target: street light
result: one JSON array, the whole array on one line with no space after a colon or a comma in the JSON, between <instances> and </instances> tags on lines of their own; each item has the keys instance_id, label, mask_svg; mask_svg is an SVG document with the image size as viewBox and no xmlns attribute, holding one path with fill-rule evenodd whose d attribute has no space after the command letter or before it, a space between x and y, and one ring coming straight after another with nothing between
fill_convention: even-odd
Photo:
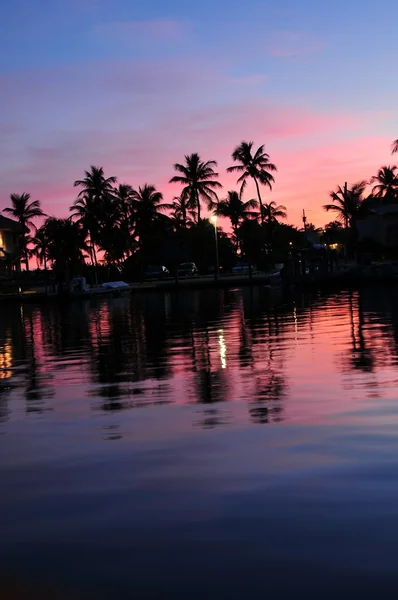
<instances>
[{"instance_id":1,"label":"street light","mask_svg":"<svg viewBox=\"0 0 398 600\"><path fill-rule=\"evenodd\" d=\"M219 258L218 245L217 224L217 215L214 214L210 219L214 227L215 235L215 242L216 262L215 279L218 279L219 273Z\"/></svg>"}]
</instances>

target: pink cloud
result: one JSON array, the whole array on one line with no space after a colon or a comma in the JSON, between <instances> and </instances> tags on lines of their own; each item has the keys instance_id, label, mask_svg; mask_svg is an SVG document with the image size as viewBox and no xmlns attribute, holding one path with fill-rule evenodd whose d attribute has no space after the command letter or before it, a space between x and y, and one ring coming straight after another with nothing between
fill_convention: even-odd
<instances>
[{"instance_id":1,"label":"pink cloud","mask_svg":"<svg viewBox=\"0 0 398 600\"><path fill-rule=\"evenodd\" d=\"M293 57L299 55L316 53L321 51L324 46L323 40L315 36L298 31L292 31L283 30L270 33L266 48L270 55L280 58L285 57Z\"/></svg>"},{"instance_id":2,"label":"pink cloud","mask_svg":"<svg viewBox=\"0 0 398 600\"><path fill-rule=\"evenodd\" d=\"M28 164L8 174L14 182L19 181L18 190L28 189L33 195L42 199L45 210L60 215L66 212L76 193L72 184L90 164L103 164L107 173L117 175L119 179L137 185L147 182L154 183L168 200L179 193L179 186L168 184L174 162L183 160L184 154L198 150L204 159L218 159L220 178L226 190L237 188L235 175L226 173L224 169L232 163L230 156L234 147L242 138L255 140L257 144L267 140L266 149L279 167L273 192L264 190L264 201L274 200L288 207L289 221L300 225L301 211L305 207L309 219L320 225L332 219L320 208L328 199L328 192L338 184L370 177L382 162L389 159L389 138L381 136L368 138L363 136L347 141L343 137L331 138L339 129L345 134L348 124L354 129L361 127L360 118L353 124L348 115L314 115L310 130L311 114L294 110L266 111L271 125L259 120L252 107L236 126L237 113L217 124L217 114L187 119L181 119L180 129L176 130L173 121L151 131L144 131L132 138L129 131L119 133L87 131L68 135L60 142L49 148L30 147ZM282 142L303 135L314 135L321 131L326 137L323 142L314 143L305 149L291 149L291 144ZM246 197L255 196L255 188L249 184ZM297 125L297 120L304 123L302 130ZM275 122L281 122L280 133ZM10 179L2 182L11 186ZM164 144L158 140L168 140Z\"/></svg>"},{"instance_id":3,"label":"pink cloud","mask_svg":"<svg viewBox=\"0 0 398 600\"><path fill-rule=\"evenodd\" d=\"M243 139L253 139L257 144L266 143L266 149L279 168L274 191L264 196L288 207L289 221L300 225L300 212L303 207L312 212L308 218L320 225L330 219L319 207L326 202L329 190L338 184L371 176L382 163L390 161L389 149L391 140L377 133L391 115L381 112L316 110L271 102L262 97L257 86L267 82L265 75L250 75L242 78L229 76L221 66L180 62L127 61L117 64L85 65L79 68L35 74L22 73L0 77L0 84L8 101L0 117L0 209L5 206L10 193L28 191L42 200L44 211L59 215L66 214L77 193L72 184L90 164L103 165L107 174L117 175L120 181L139 185L145 182L154 183L168 199L179 193L179 187L169 185L173 163L183 160L184 154L199 151L203 159L218 159L221 180L226 189L236 189L236 177L225 173L225 168L231 165L231 151ZM250 185L247 194L255 194ZM250 95L250 83L254 86Z\"/></svg>"}]
</instances>

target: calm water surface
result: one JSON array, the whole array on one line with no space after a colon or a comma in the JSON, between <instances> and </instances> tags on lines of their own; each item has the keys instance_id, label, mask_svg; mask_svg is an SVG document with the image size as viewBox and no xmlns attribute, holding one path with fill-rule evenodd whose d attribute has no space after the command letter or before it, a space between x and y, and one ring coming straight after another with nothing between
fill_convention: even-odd
<instances>
[{"instance_id":1,"label":"calm water surface","mask_svg":"<svg viewBox=\"0 0 398 600\"><path fill-rule=\"evenodd\" d=\"M313 594L367 597L398 589L398 290L389 288L300 297L284 302L266 290L232 290L144 296L57 306L0 307L0 572L28 581L82 594L85 598L279 598Z\"/></svg>"}]
</instances>

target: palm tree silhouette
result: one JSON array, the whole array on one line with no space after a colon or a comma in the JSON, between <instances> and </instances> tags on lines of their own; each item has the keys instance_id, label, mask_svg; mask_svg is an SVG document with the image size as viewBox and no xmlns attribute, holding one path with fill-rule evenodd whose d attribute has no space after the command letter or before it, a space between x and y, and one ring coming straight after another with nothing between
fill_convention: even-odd
<instances>
[{"instance_id":1,"label":"palm tree silhouette","mask_svg":"<svg viewBox=\"0 0 398 600\"><path fill-rule=\"evenodd\" d=\"M360 181L352 185L351 190L338 186L337 191L331 191L329 195L333 199L333 204L327 204L322 207L327 211L332 211L336 213L337 219L343 222L346 227L352 227L362 209L363 198L363 194L367 184L367 181Z\"/></svg>"},{"instance_id":2,"label":"palm tree silhouette","mask_svg":"<svg viewBox=\"0 0 398 600\"><path fill-rule=\"evenodd\" d=\"M182 226L184 230L195 221L197 215L196 210L191 209L187 209L185 201L182 196L174 197L172 205L173 209L172 217L176 224Z\"/></svg>"},{"instance_id":3,"label":"palm tree silhouette","mask_svg":"<svg viewBox=\"0 0 398 600\"><path fill-rule=\"evenodd\" d=\"M254 210L258 208L258 203L256 199L251 199L245 202L242 200L241 195L234 191L228 191L227 198L219 201L215 210L216 215L228 218L230 221L235 239L236 249L240 248L239 228L242 222L246 219L254 219L258 217L258 213Z\"/></svg>"},{"instance_id":4,"label":"palm tree silhouette","mask_svg":"<svg viewBox=\"0 0 398 600\"><path fill-rule=\"evenodd\" d=\"M267 227L268 239L268 243L272 245L273 231L278 222L279 217L280 218L285 220L287 216L286 207L282 205L278 205L273 201L269 203L265 203L262 207L263 218L262 223L266 222Z\"/></svg>"},{"instance_id":5,"label":"palm tree silhouette","mask_svg":"<svg viewBox=\"0 0 398 600\"><path fill-rule=\"evenodd\" d=\"M366 204L363 198L363 194L367 185L367 181L359 181L350 188L338 186L337 191L331 191L329 195L334 203L323 205L324 210L333 212L336 214L337 220L342 222L347 233L350 227L351 235L355 242L356 236L356 223L359 217L366 213Z\"/></svg>"},{"instance_id":6,"label":"palm tree silhouette","mask_svg":"<svg viewBox=\"0 0 398 600\"><path fill-rule=\"evenodd\" d=\"M271 172L277 171L277 167L269 161L270 157L264 150L264 145L261 145L253 155L252 151L253 147L253 142L242 141L240 145L236 147L232 155L233 160L239 164L227 168L227 172L237 172L241 174L236 182L241 183L241 195L246 185L248 177L254 180L261 209L260 213L261 219L261 223L264 224L263 202L261 197L259 184L266 186L271 190L274 178Z\"/></svg>"},{"instance_id":7,"label":"palm tree silhouette","mask_svg":"<svg viewBox=\"0 0 398 600\"><path fill-rule=\"evenodd\" d=\"M31 241L33 248L32 252L37 258L38 265L44 265L44 270L47 271L47 262L48 242L48 238L45 227L44 225L37 230L35 235Z\"/></svg>"},{"instance_id":8,"label":"palm tree silhouette","mask_svg":"<svg viewBox=\"0 0 398 600\"><path fill-rule=\"evenodd\" d=\"M162 203L163 197L162 193L156 190L155 186L146 184L136 190L132 190L131 194L134 219L134 229L135 235L139 238L141 243L147 232L151 229L153 224L163 220L169 219L166 215L162 214L162 211L173 209L173 204Z\"/></svg>"},{"instance_id":9,"label":"palm tree silhouette","mask_svg":"<svg viewBox=\"0 0 398 600\"><path fill-rule=\"evenodd\" d=\"M110 237L115 239L111 242L116 244L119 254L123 247L124 249L123 255L126 251L131 253L133 251L134 241L131 234L133 229L133 189L131 185L127 184L120 184L113 192L114 202L107 208L112 208L113 215L111 219L108 235L106 236L108 241ZM124 240L115 240L121 236ZM109 248L110 254L112 254L112 249ZM111 232L114 228L114 233Z\"/></svg>"},{"instance_id":10,"label":"palm tree silhouette","mask_svg":"<svg viewBox=\"0 0 398 600\"><path fill-rule=\"evenodd\" d=\"M174 164L174 170L182 174L174 176L170 179L170 183L181 183L184 187L179 198L182 198L184 205L184 209L193 210L197 211L197 222L200 222L200 201L204 200L209 210L213 208L218 199L215 190L223 186L215 179L219 175L213 170L217 165L217 161L211 160L206 162L202 162L198 153L185 156L185 164L178 163Z\"/></svg>"},{"instance_id":11,"label":"palm tree silhouette","mask_svg":"<svg viewBox=\"0 0 398 600\"><path fill-rule=\"evenodd\" d=\"M131 185L127 184L119 184L119 186L113 190L113 194L116 204L117 210L120 216L120 220L125 221L128 225L130 222L131 215L132 197L133 189Z\"/></svg>"},{"instance_id":12,"label":"palm tree silhouette","mask_svg":"<svg viewBox=\"0 0 398 600\"><path fill-rule=\"evenodd\" d=\"M279 218L286 219L287 217L286 207L282 205L277 205L273 200L272 202L263 204L263 208L264 220L270 225L277 223Z\"/></svg>"},{"instance_id":13,"label":"palm tree silhouette","mask_svg":"<svg viewBox=\"0 0 398 600\"><path fill-rule=\"evenodd\" d=\"M43 226L47 240L47 249L46 253L48 258L53 264L59 281L68 280L73 273L78 271L84 262L83 251L87 249L85 242L85 232L76 221L72 221L72 218L62 219L52 217L48 218Z\"/></svg>"},{"instance_id":14,"label":"palm tree silhouette","mask_svg":"<svg viewBox=\"0 0 398 600\"><path fill-rule=\"evenodd\" d=\"M113 176L105 178L103 168L91 165L90 171L85 171L85 175L84 179L75 181L73 186L82 188L77 197L70 210L85 234L90 238L88 244L92 265L98 265L95 245L101 245L101 226L104 224L107 206L114 199L114 189L112 184L116 183L117 178Z\"/></svg>"},{"instance_id":15,"label":"palm tree silhouette","mask_svg":"<svg viewBox=\"0 0 398 600\"><path fill-rule=\"evenodd\" d=\"M28 232L32 229L36 229L32 219L45 216L45 215L40 206L40 200L30 201L31 196L27 193L23 193L21 194L12 194L10 196L12 207L6 207L3 212L10 214L20 223L22 230L20 237L20 248L19 246L20 255L24 257L26 265L26 270L29 271L29 253L27 247L29 241Z\"/></svg>"},{"instance_id":16,"label":"palm tree silhouette","mask_svg":"<svg viewBox=\"0 0 398 600\"><path fill-rule=\"evenodd\" d=\"M395 166L385 166L381 167L376 175L371 178L370 184L377 183L372 189L372 193L374 197L383 199L387 203L396 200L398 191L398 176L397 172L398 168Z\"/></svg>"},{"instance_id":17,"label":"palm tree silhouette","mask_svg":"<svg viewBox=\"0 0 398 600\"><path fill-rule=\"evenodd\" d=\"M398 153L398 139L396 139L392 144L391 149L391 154Z\"/></svg>"}]
</instances>

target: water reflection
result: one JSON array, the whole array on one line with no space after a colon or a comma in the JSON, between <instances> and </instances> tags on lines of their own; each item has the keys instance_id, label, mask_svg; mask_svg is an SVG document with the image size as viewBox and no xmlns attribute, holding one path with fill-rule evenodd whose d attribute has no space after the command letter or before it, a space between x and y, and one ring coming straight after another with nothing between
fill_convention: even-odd
<instances>
[{"instance_id":1,"label":"water reflection","mask_svg":"<svg viewBox=\"0 0 398 600\"><path fill-rule=\"evenodd\" d=\"M19 411L18 397L24 397L26 414L43 414L67 403L71 411L88 410L110 415L146 406L178 403L214 405L201 413L193 425L207 428L229 424L229 416L216 404L237 401L245 401L247 418L254 424L278 423L294 413L297 399L311 398L313 407L335 394L345 394L349 402L356 389L366 389L369 397L379 397L390 393L395 377L390 376L386 383L385 371L398 363L398 312L396 289L356 291L326 296L318 294L293 298L286 302L266 289L247 290L197 291L172 294L140 296L95 302L77 302L66 305L5 307L0 318L0 422L5 422ZM110 428L106 439L119 439L122 434Z\"/></svg>"}]
</instances>

